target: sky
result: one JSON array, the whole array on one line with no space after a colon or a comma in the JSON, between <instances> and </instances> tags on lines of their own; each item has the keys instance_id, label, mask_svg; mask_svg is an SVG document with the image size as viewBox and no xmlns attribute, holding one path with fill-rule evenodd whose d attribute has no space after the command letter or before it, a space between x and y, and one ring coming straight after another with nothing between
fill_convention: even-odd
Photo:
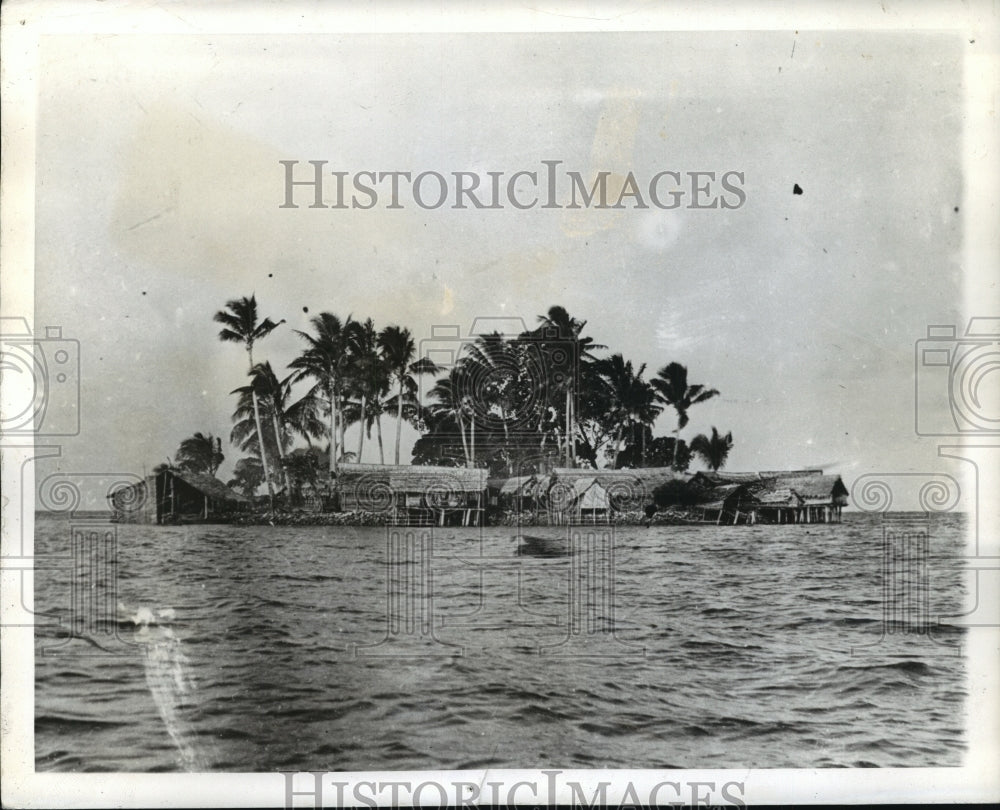
<instances>
[{"instance_id":1,"label":"sky","mask_svg":"<svg viewBox=\"0 0 1000 810\"><path fill-rule=\"evenodd\" d=\"M950 33L757 32L350 35L61 35L41 38L37 119L35 325L61 325L64 336L80 341L81 435L62 441L64 469L140 473L166 458L195 430L228 437L235 388L245 383L246 356L239 346L219 343L212 315L230 299L255 293L262 315L286 321L256 351L281 371L303 346L296 334L320 311L408 326L419 341L440 324L468 331L476 317L521 317L529 326L554 303L587 322L585 333L652 372L673 360L688 365L690 380L717 388L721 396L692 410L685 438L716 428L734 435L728 470L822 467L851 481L866 473L948 470L932 442L914 431L915 345L932 323L962 328L962 39ZM307 209L284 209L283 160L325 160L329 171L539 172L545 159L588 177L601 170L646 179L660 171L741 171L746 201L738 209L426 210L411 203L400 210ZM929 404L931 421L948 419L947 393ZM675 425L666 412L654 432L667 435ZM240 453L228 445L223 479ZM366 441L364 461L377 461L375 444ZM404 430L404 461L417 434ZM395 426L386 420L387 449Z\"/></svg>"}]
</instances>

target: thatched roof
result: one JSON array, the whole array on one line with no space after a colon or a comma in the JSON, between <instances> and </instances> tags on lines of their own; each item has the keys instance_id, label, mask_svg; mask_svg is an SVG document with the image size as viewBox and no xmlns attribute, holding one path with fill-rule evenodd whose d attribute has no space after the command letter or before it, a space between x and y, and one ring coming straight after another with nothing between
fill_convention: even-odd
<instances>
[{"instance_id":1,"label":"thatched roof","mask_svg":"<svg viewBox=\"0 0 1000 810\"><path fill-rule=\"evenodd\" d=\"M599 481L593 476L583 477L574 478L571 482L567 482L572 488L576 497L580 497L592 487L596 485L600 486Z\"/></svg>"},{"instance_id":2,"label":"thatched roof","mask_svg":"<svg viewBox=\"0 0 1000 810\"><path fill-rule=\"evenodd\" d=\"M172 475L203 494L216 500L239 502L248 502L247 498L235 492L219 480L211 475L178 470L168 470L164 473Z\"/></svg>"},{"instance_id":3,"label":"thatched roof","mask_svg":"<svg viewBox=\"0 0 1000 810\"><path fill-rule=\"evenodd\" d=\"M477 468L426 466L420 465L385 465L361 463L340 463L339 474L342 484L350 485L359 481L363 478L367 481L387 484L394 492L423 492L433 487L438 488L443 487L454 491L477 492L486 488L488 470Z\"/></svg>"},{"instance_id":4,"label":"thatched roof","mask_svg":"<svg viewBox=\"0 0 1000 810\"><path fill-rule=\"evenodd\" d=\"M814 503L835 503L846 504L848 491L839 475L826 475L812 471L795 473L785 473L765 479L747 486L747 495L752 502L762 505L775 506L791 506Z\"/></svg>"},{"instance_id":5,"label":"thatched roof","mask_svg":"<svg viewBox=\"0 0 1000 810\"><path fill-rule=\"evenodd\" d=\"M653 491L659 486L671 480L688 480L689 476L683 475L668 467L659 467L655 468L611 469L596 469L557 468L553 470L553 475L556 480L575 486L575 482L580 479L594 479L605 489L620 495L626 493L637 498L651 498Z\"/></svg>"},{"instance_id":6,"label":"thatched roof","mask_svg":"<svg viewBox=\"0 0 1000 810\"><path fill-rule=\"evenodd\" d=\"M693 505L705 509L722 509L729 498L743 489L744 485L739 483L722 484L708 489L694 488L693 493Z\"/></svg>"},{"instance_id":7,"label":"thatched roof","mask_svg":"<svg viewBox=\"0 0 1000 810\"><path fill-rule=\"evenodd\" d=\"M527 494L526 490L531 489L537 477L533 475L525 475L506 478L492 478L488 479L487 484L490 489L498 491L502 495L513 496L519 494Z\"/></svg>"},{"instance_id":8,"label":"thatched roof","mask_svg":"<svg viewBox=\"0 0 1000 810\"><path fill-rule=\"evenodd\" d=\"M795 491L775 479L767 482L762 482L756 487L748 490L748 501L763 506L784 506L793 507L801 505L801 499Z\"/></svg>"},{"instance_id":9,"label":"thatched roof","mask_svg":"<svg viewBox=\"0 0 1000 810\"><path fill-rule=\"evenodd\" d=\"M695 473L691 480L695 484L703 483L708 486L716 486L726 484L739 483L743 483L760 480L762 474L755 472L730 472L708 471L700 471Z\"/></svg>"}]
</instances>

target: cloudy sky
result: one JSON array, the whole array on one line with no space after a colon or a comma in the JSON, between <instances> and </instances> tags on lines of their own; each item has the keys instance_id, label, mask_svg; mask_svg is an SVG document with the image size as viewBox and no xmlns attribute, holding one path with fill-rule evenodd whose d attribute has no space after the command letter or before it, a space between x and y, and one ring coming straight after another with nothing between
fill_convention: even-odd
<instances>
[{"instance_id":1,"label":"cloudy sky","mask_svg":"<svg viewBox=\"0 0 1000 810\"><path fill-rule=\"evenodd\" d=\"M230 298L256 293L263 314L287 321L257 351L281 370L301 346L294 332L320 311L407 325L419 339L437 325L469 327L476 317L521 317L529 324L554 303L587 321L587 334L653 371L674 359L688 366L691 379L720 389L721 397L692 411L687 437L716 426L735 435L730 470L823 466L852 480L864 472L944 470L931 440L916 437L913 425L914 345L930 324L959 324L962 286L962 39L949 33L732 33L235 36L55 36L42 38L38 90L35 324L56 324L81 343L82 435L65 442L62 464L75 470L141 471L163 460L194 430L229 436L232 390L245 382L246 356L237 345L219 343L212 315ZM743 172L746 203L736 210L464 210L279 208L284 198L282 160L327 160L329 171L539 171L548 159L580 173ZM224 475L239 453L229 446ZM415 434L404 433L405 457ZM673 429L665 415L656 432Z\"/></svg>"}]
</instances>

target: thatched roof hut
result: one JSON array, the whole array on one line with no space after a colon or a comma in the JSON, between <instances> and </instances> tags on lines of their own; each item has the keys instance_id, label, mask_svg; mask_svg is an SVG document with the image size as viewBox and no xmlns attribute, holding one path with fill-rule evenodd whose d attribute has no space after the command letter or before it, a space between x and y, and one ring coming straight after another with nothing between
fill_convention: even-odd
<instances>
[{"instance_id":1,"label":"thatched roof hut","mask_svg":"<svg viewBox=\"0 0 1000 810\"><path fill-rule=\"evenodd\" d=\"M551 484L551 475L530 474L518 476L498 478L492 478L487 481L491 505L504 509L511 509L519 511L536 509L546 494Z\"/></svg>"},{"instance_id":2,"label":"thatched roof hut","mask_svg":"<svg viewBox=\"0 0 1000 810\"><path fill-rule=\"evenodd\" d=\"M746 491L748 502L768 506L843 506L848 504L848 491L839 475L825 475L821 473L798 474L793 473L770 476L747 486Z\"/></svg>"},{"instance_id":3,"label":"thatched roof hut","mask_svg":"<svg viewBox=\"0 0 1000 810\"><path fill-rule=\"evenodd\" d=\"M218 521L226 520L237 510L249 503L248 499L229 488L221 481L210 475L174 469L168 469L147 477L143 482L116 490L110 497L115 516L120 522L158 524L179 522Z\"/></svg>"},{"instance_id":4,"label":"thatched roof hut","mask_svg":"<svg viewBox=\"0 0 1000 810\"><path fill-rule=\"evenodd\" d=\"M618 511L640 510L647 504L652 502L654 490L664 483L674 480L686 480L687 476L680 474L668 467L655 468L613 469L585 469L557 468L553 470L554 482L572 486L578 479L593 479L607 492L611 500L612 508Z\"/></svg>"},{"instance_id":5,"label":"thatched roof hut","mask_svg":"<svg viewBox=\"0 0 1000 810\"><path fill-rule=\"evenodd\" d=\"M792 523L839 522L843 505L847 505L847 490L839 475L825 475L821 469L773 471L743 473L697 472L688 483L689 502L702 511L702 519L710 522Z\"/></svg>"},{"instance_id":6,"label":"thatched roof hut","mask_svg":"<svg viewBox=\"0 0 1000 810\"><path fill-rule=\"evenodd\" d=\"M415 465L387 465L356 463L340 463L338 470L338 485L342 509L350 511L389 512L393 522L412 524L431 524L444 525L458 521L463 525L476 525L480 524L487 481L487 470L478 468L446 467Z\"/></svg>"}]
</instances>

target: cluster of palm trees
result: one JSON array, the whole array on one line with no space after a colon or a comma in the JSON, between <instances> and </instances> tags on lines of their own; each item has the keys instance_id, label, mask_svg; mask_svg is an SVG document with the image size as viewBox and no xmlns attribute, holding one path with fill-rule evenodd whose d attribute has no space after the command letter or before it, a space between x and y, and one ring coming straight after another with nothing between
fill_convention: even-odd
<instances>
[{"instance_id":1,"label":"cluster of palm trees","mask_svg":"<svg viewBox=\"0 0 1000 810\"><path fill-rule=\"evenodd\" d=\"M599 358L596 353L607 348L582 333L587 322L575 318L557 305L538 318L538 327L511 337L496 333L477 336L429 390L431 402L421 410L425 432L414 448L415 463L463 463L468 466L487 466L495 475L521 473L556 464L600 466L602 459L612 466L669 466L685 470L693 451L715 470L724 464L732 444L731 434L699 435L689 448L680 438L679 433L689 422L689 409L718 395L717 390L689 382L685 366L669 362L650 380L644 379L646 365L636 367L619 353ZM678 420L672 437L653 437L652 426L667 407L675 412Z\"/></svg>"},{"instance_id":2,"label":"cluster of palm trees","mask_svg":"<svg viewBox=\"0 0 1000 810\"><path fill-rule=\"evenodd\" d=\"M221 439L210 434L197 432L181 442L173 458L157 465L153 469L153 473L157 474L165 470L177 470L214 476L225 459L221 444Z\"/></svg>"},{"instance_id":3,"label":"cluster of palm trees","mask_svg":"<svg viewBox=\"0 0 1000 810\"><path fill-rule=\"evenodd\" d=\"M393 463L399 464L401 429L405 421L422 433L413 450L413 462L489 468L496 475L550 466L670 466L685 470L693 451L715 470L723 465L732 445L731 434L698 435L688 447L680 438L691 408L718 395L717 390L689 382L686 367L669 362L647 381L645 364L636 366L620 354L597 356L606 348L584 334L585 323L557 305L538 318L537 326L518 335L486 334L464 342L456 360L444 367L419 356L411 331L395 324L378 329L371 318L361 321L324 312L310 318L308 331L296 331L303 348L280 376L268 361L255 361L254 350L283 322L260 316L255 295L228 301L213 319L221 325L219 340L240 344L247 354L248 383L232 391L236 398L230 441L246 454L236 463L231 484L250 495L263 483L272 502L278 486L290 493L302 490L303 482L335 482L340 462L362 458L366 439L377 441L379 461L385 463L382 416L395 420ZM200 433L183 442L175 460L187 459L188 469L214 474L222 460L220 442ZM675 411L676 425L671 436L653 436L651 428L666 408ZM345 432L349 425L359 426L355 452L346 449ZM430 388L422 399L418 379L426 375ZM305 447L294 448L296 438L304 439Z\"/></svg>"},{"instance_id":4,"label":"cluster of palm trees","mask_svg":"<svg viewBox=\"0 0 1000 810\"><path fill-rule=\"evenodd\" d=\"M381 464L385 462L382 415L393 414L396 422L394 461L399 464L401 428L404 421L419 425L420 413L415 376L439 371L431 361L417 358L416 346L409 329L393 324L378 331L370 317L362 322L325 312L310 318L311 331L295 331L304 343L302 352L288 364L289 374L280 379L268 362L254 363L253 348L283 322L260 317L254 295L229 301L213 318L222 325L219 340L242 344L248 353L249 383L232 392L238 396L231 441L260 462L262 478L273 501L275 480L279 477L289 493L315 472L318 460L324 457L331 477L335 477L340 462L363 456L365 439L375 430ZM356 454L346 449L345 432L349 424L360 425ZM304 394L293 400L293 388L302 381L308 386ZM304 439L308 447L291 450L296 435ZM326 439L327 449L317 452L312 441ZM246 474L255 477L257 468L244 464Z\"/></svg>"}]
</instances>

